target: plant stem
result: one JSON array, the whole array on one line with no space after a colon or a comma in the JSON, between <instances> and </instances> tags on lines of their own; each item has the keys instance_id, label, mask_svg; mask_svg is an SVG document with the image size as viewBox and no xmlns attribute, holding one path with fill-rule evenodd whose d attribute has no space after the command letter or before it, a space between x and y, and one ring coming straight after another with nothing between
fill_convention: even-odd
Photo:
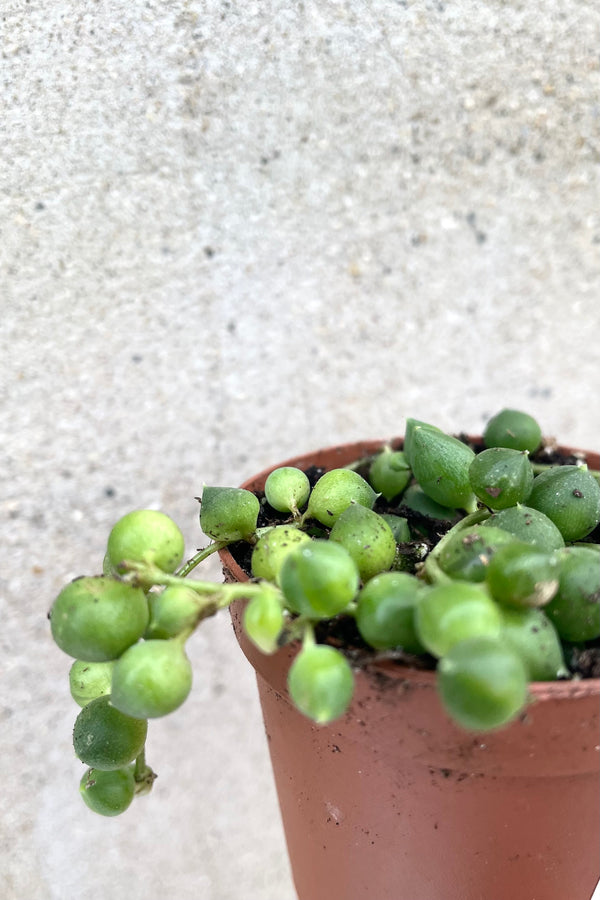
<instances>
[{"instance_id":1,"label":"plant stem","mask_svg":"<svg viewBox=\"0 0 600 900\"><path fill-rule=\"evenodd\" d=\"M302 641L302 648L305 649L314 646L316 642L313 623L309 621L305 623Z\"/></svg>"},{"instance_id":2,"label":"plant stem","mask_svg":"<svg viewBox=\"0 0 600 900\"><path fill-rule=\"evenodd\" d=\"M145 755L145 746L135 761L134 773L135 789L136 796L140 796L149 793L157 776L151 768L146 764Z\"/></svg>"},{"instance_id":3,"label":"plant stem","mask_svg":"<svg viewBox=\"0 0 600 900\"><path fill-rule=\"evenodd\" d=\"M137 757L135 761L134 777L136 781L143 780L148 768L146 764L145 755L145 745L140 753Z\"/></svg>"},{"instance_id":4,"label":"plant stem","mask_svg":"<svg viewBox=\"0 0 600 900\"><path fill-rule=\"evenodd\" d=\"M175 574L179 577L185 577L205 559L212 554L228 546L229 542L225 541L220 542L216 541L205 548L200 550L183 565Z\"/></svg>"}]
</instances>

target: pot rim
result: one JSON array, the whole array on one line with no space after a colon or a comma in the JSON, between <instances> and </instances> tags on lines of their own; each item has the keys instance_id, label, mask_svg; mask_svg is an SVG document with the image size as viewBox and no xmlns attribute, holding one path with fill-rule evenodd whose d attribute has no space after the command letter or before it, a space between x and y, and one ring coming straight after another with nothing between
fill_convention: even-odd
<instances>
[{"instance_id":1,"label":"pot rim","mask_svg":"<svg viewBox=\"0 0 600 900\"><path fill-rule=\"evenodd\" d=\"M261 489L268 475L275 469L283 466L308 467L317 463L313 460L326 454L345 456L348 460L370 455L389 443L395 449L401 449L403 442L402 437L381 440L375 439L343 443L321 448L295 456L267 467L244 481L240 486L247 490ZM553 699L573 699L594 694L600 694L600 678L577 679L531 682L529 686L530 695L538 700ZM400 664L393 660L374 660L356 666L360 669L373 669L389 677L424 685L434 683L437 674L435 670L427 670ZM225 573L238 582L250 581L249 575L239 566L227 547L218 552ZM593 457L595 466L600 468L600 453L581 449L558 443L553 449L566 454L580 456L586 463ZM467 435L471 441L481 441L481 436ZM296 641L286 645L291 649L298 647L300 642Z\"/></svg>"}]
</instances>

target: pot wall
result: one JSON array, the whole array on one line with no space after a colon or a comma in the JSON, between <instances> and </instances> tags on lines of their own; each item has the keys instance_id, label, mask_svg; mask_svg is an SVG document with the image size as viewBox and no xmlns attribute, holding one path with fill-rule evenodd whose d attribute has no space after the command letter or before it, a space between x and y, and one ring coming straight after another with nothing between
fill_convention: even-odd
<instances>
[{"instance_id":1,"label":"pot wall","mask_svg":"<svg viewBox=\"0 0 600 900\"><path fill-rule=\"evenodd\" d=\"M480 735L461 730L446 716L436 693L435 674L383 663L357 671L353 705L343 718L326 726L317 726L296 711L287 696L286 675L297 648L293 645L268 658L246 639L241 627L242 602L232 608L233 623L240 645L255 669L294 880L300 900L492 900L589 900L597 881L600 832L600 680L533 684L531 702L522 718L497 732ZM374 451L382 442L368 442L308 454L283 464L338 466ZM222 554L227 577L245 578L228 553ZM243 485L260 490L268 471ZM599 467L598 455L588 454L590 466Z\"/></svg>"}]
</instances>

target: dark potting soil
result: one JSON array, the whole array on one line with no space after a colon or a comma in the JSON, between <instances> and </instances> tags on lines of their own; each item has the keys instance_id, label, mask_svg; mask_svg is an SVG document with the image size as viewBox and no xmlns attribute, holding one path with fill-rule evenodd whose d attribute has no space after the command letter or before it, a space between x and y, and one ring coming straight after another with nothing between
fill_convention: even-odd
<instances>
[{"instance_id":1,"label":"dark potting soil","mask_svg":"<svg viewBox=\"0 0 600 900\"><path fill-rule=\"evenodd\" d=\"M428 654L418 655L408 654L401 650L377 651L366 644L359 632L353 616L339 616L316 624L315 633L318 642L331 644L344 651L354 665L363 666L384 659L402 665L425 670L435 670L438 661ZM440 521L398 503L397 497L388 502L380 495L373 508L377 512L394 514L407 519L411 534L419 534L418 540L398 545L408 563L408 571L413 571L424 560L423 547L429 552L456 521ZM600 678L600 638L578 646L565 646L565 661L572 674L580 678ZM577 456L560 452L550 441L529 457L532 462L547 465L575 465L582 460ZM290 517L272 508L268 503L263 492L257 491L256 495L260 502L260 510L257 524L258 528L290 523ZM228 546L229 551L240 567L251 577L252 544L241 541ZM330 530L315 520L309 520L304 527L312 536L326 538ZM313 466L305 469L311 488L325 472L324 468ZM487 448L480 442L476 442L463 433L458 438L478 453ZM372 457L356 462L354 469L366 479ZM600 543L600 524L585 540L591 543ZM402 438L390 442L394 450L402 448Z\"/></svg>"}]
</instances>

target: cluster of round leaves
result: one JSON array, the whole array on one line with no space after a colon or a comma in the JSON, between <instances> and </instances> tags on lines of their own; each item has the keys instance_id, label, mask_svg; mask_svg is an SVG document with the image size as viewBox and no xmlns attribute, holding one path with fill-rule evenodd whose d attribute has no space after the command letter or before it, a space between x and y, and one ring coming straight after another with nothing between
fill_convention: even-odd
<instances>
[{"instance_id":1,"label":"cluster of round leaves","mask_svg":"<svg viewBox=\"0 0 600 900\"><path fill-rule=\"evenodd\" d=\"M193 678L184 643L203 617L243 595L246 599L243 622L248 637L263 653L274 653L287 640L300 638L300 648L289 670L288 691L298 709L317 723L327 723L346 713L352 698L355 677L347 654L314 638L320 622L351 616L364 643L375 651L408 660L421 655L435 663L440 697L449 715L468 730L497 729L516 717L527 703L529 682L569 677L564 648L600 638L600 553L588 536L600 523L600 483L585 465L535 466L529 459L541 444L541 431L530 415L505 409L488 423L479 450L427 423L409 418L402 450L386 446L372 458L322 474L312 486L303 470L288 466L275 469L266 480L263 498L240 488L204 487L199 523L215 549L240 541L252 544L251 581L248 585L217 585L185 579L175 573L183 557L183 536L173 520L146 509L123 516L110 533L103 575L77 579L61 591L51 611L51 629L57 645L75 659L70 674L71 693L81 707L73 735L75 754L90 767L80 782L83 798L91 808L107 816L123 811L152 781L143 759L148 719L174 712L188 696ZM279 524L258 527L262 506L278 514ZM196 558L182 572L192 571Z\"/></svg>"},{"instance_id":2,"label":"cluster of round leaves","mask_svg":"<svg viewBox=\"0 0 600 900\"><path fill-rule=\"evenodd\" d=\"M109 537L103 575L78 577L59 592L50 612L51 631L56 644L74 660L69 673L70 693L81 709L74 726L73 743L76 756L89 767L79 783L82 796L89 808L106 816L116 815L127 809L136 793L145 793L154 777L144 760L148 719L169 714L184 702L192 686L192 672L183 644L198 620L199 596L184 586L167 587L159 593L148 590L148 583L130 583L122 577L133 562L167 573L173 572L183 559L184 543L180 529L167 515L149 509L128 513L114 526Z\"/></svg>"},{"instance_id":3,"label":"cluster of round leaves","mask_svg":"<svg viewBox=\"0 0 600 900\"><path fill-rule=\"evenodd\" d=\"M312 626L325 619L351 615L365 643L376 650L436 658L439 692L448 713L464 727L477 730L494 729L514 719L527 703L529 682L569 677L564 647L600 637L600 560L595 543L575 547L600 523L600 483L584 465L550 466L538 472L529 457L541 444L541 428L528 414L506 409L488 423L478 453L468 444L424 422L409 419L402 451L387 446L362 468L364 477L351 468L327 471L310 490L301 471L282 467L270 475L264 490L267 504L291 515L288 521L269 529L257 539L252 556L252 575L273 581L280 589L277 615L264 616L265 632L258 611L264 601L254 598L246 612L246 631L261 649L274 651L285 632L285 614L307 624L306 638L289 674L289 691L298 708L319 723L329 721L345 712L352 694L351 668L346 655L332 646L315 644ZM413 534L404 514L413 510L432 523L446 522L447 534L428 555L425 565L415 569L412 551L425 534ZM301 485L304 505L291 490ZM310 538L308 533L317 522L323 528ZM277 486L277 501L273 499L271 482Z\"/></svg>"}]
</instances>

